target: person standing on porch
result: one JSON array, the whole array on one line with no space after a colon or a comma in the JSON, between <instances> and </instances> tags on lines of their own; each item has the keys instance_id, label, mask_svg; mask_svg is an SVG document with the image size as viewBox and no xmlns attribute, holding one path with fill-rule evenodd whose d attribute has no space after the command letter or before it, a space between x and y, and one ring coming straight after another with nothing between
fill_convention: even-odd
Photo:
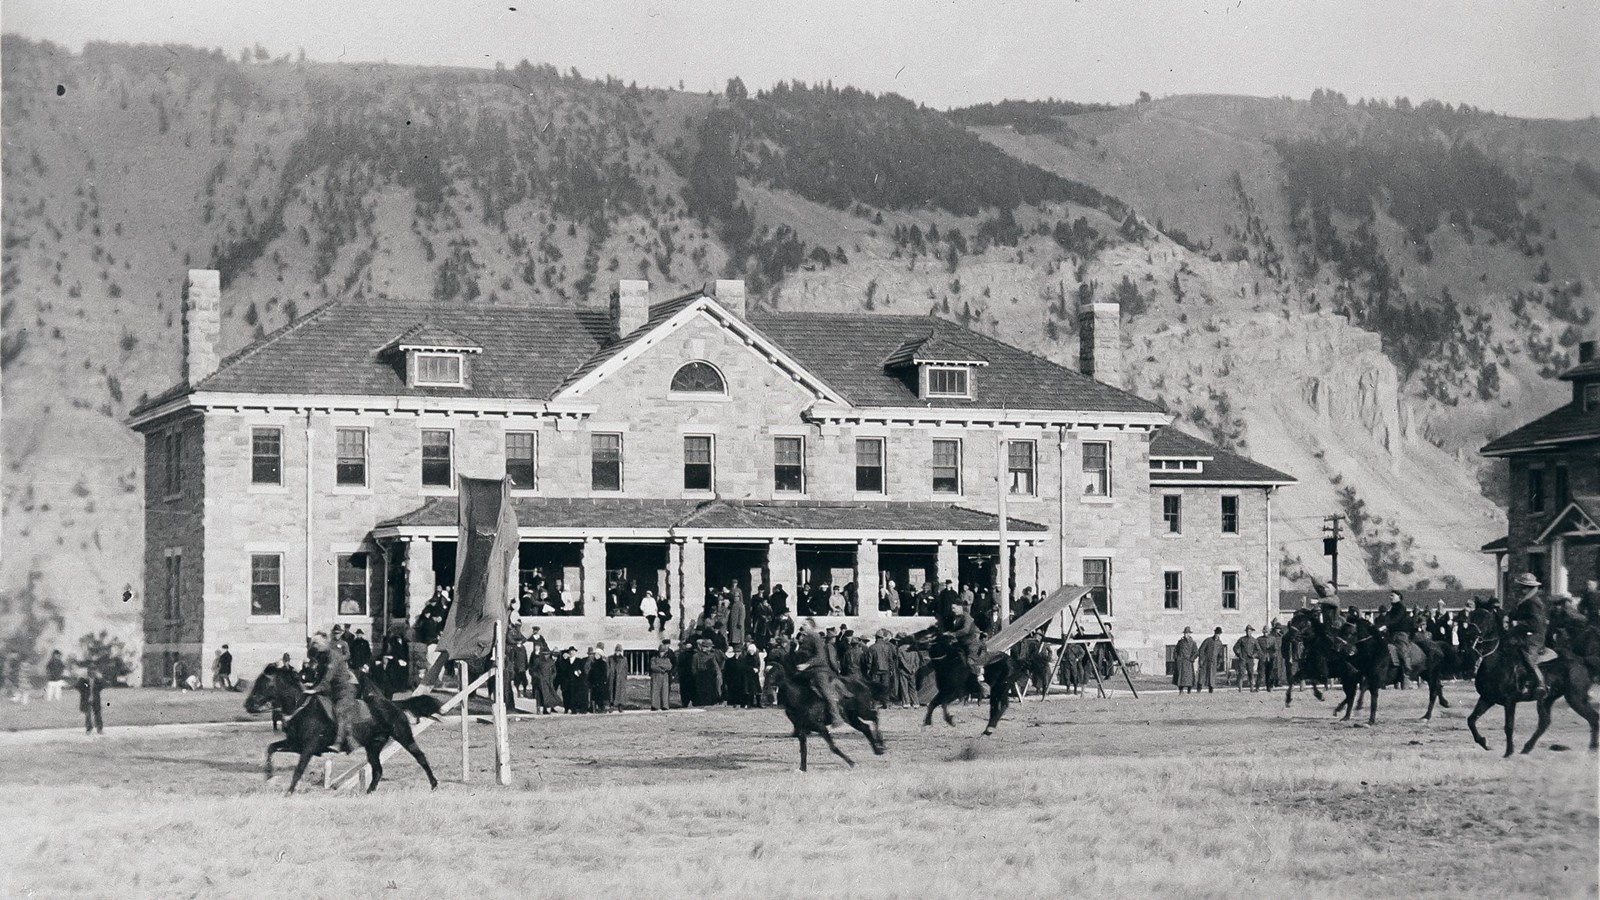
<instances>
[{"instance_id":1,"label":"person standing on porch","mask_svg":"<svg viewBox=\"0 0 1600 900\"><path fill-rule=\"evenodd\" d=\"M737 584L733 583L729 586L728 597L728 608L726 624L729 645L735 647L742 647L746 640L747 633L748 613L743 596Z\"/></svg>"},{"instance_id":2,"label":"person standing on porch","mask_svg":"<svg viewBox=\"0 0 1600 900\"><path fill-rule=\"evenodd\" d=\"M649 664L650 686L650 710L670 710L670 690L673 661L670 642L663 641Z\"/></svg>"}]
</instances>

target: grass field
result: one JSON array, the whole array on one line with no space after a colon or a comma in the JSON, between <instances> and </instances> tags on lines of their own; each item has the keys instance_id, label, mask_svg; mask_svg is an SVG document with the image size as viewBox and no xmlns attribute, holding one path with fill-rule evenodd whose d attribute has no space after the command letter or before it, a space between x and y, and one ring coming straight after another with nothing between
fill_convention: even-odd
<instances>
[{"instance_id":1,"label":"grass field","mask_svg":"<svg viewBox=\"0 0 1600 900\"><path fill-rule=\"evenodd\" d=\"M1508 760L1475 748L1464 728L1471 686L1448 686L1457 706L1430 724L1418 723L1424 692L1386 692L1378 728L1341 725L1314 699L1285 712L1279 694L1151 695L1023 703L992 739L978 739L980 708L961 709L957 727L921 728L909 710L884 714L889 756L873 757L857 734L840 741L859 763L851 770L823 751L803 775L781 712L729 710L537 719L512 725L514 785L491 785L490 728L474 725L472 781L463 785L454 721L433 727L421 740L443 782L432 794L416 765L396 756L377 795L310 790L286 798L286 775L265 783L260 774L267 725L198 726L150 735L0 735L0 821L9 851L0 872L0 896L517 896L984 897L1088 894L1098 896L1595 896L1597 863L1597 769L1582 721L1562 708L1539 751ZM1497 711L1484 721L1498 735Z\"/></svg>"}]
</instances>

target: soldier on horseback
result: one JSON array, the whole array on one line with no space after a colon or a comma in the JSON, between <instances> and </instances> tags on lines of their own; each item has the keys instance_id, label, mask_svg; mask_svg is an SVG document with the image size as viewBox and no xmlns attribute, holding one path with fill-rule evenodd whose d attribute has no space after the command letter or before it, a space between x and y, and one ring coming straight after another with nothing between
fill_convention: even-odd
<instances>
[{"instance_id":1,"label":"soldier on horseback","mask_svg":"<svg viewBox=\"0 0 1600 900\"><path fill-rule=\"evenodd\" d=\"M831 726L844 721L840 709L841 689L826 646L815 619L808 616L801 622L793 657L795 670L809 686L824 702L827 714L827 725Z\"/></svg>"},{"instance_id":2,"label":"soldier on horseback","mask_svg":"<svg viewBox=\"0 0 1600 900\"><path fill-rule=\"evenodd\" d=\"M314 686L307 688L306 692L318 696L319 702L331 707L330 714L336 724L337 734L332 746L342 752L350 752L354 746L351 737L351 726L362 717L359 685L356 676L350 669L345 642L332 639L320 632L308 641L308 654L320 662L322 674L320 681Z\"/></svg>"},{"instance_id":3,"label":"soldier on horseback","mask_svg":"<svg viewBox=\"0 0 1600 900\"><path fill-rule=\"evenodd\" d=\"M980 699L983 695L981 677L982 667L981 651L982 637L974 621L967 613L965 604L958 599L950 604L948 616L938 624L938 635L948 641L951 647L958 649L980 687Z\"/></svg>"},{"instance_id":4,"label":"soldier on horseback","mask_svg":"<svg viewBox=\"0 0 1600 900\"><path fill-rule=\"evenodd\" d=\"M1508 631L1521 651L1527 667L1531 672L1535 682L1534 698L1543 698L1547 692L1546 680L1539 664L1544 649L1548 624L1548 615L1546 602L1540 590L1541 585L1537 577L1530 572L1526 572L1517 578L1515 584L1525 590L1507 616Z\"/></svg>"},{"instance_id":5,"label":"soldier on horseback","mask_svg":"<svg viewBox=\"0 0 1600 900\"><path fill-rule=\"evenodd\" d=\"M1404 605L1403 596L1399 591L1390 591L1391 603L1379 628L1385 634L1390 646L1391 658L1398 669L1402 683L1413 675L1408 657L1416 625L1414 618Z\"/></svg>"}]
</instances>

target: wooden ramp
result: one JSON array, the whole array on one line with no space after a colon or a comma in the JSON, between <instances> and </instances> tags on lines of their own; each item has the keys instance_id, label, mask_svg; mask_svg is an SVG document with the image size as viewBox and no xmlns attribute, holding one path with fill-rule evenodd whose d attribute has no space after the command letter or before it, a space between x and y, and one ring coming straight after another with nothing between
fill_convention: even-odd
<instances>
[{"instance_id":1,"label":"wooden ramp","mask_svg":"<svg viewBox=\"0 0 1600 900\"><path fill-rule=\"evenodd\" d=\"M1075 585L1063 585L1042 599L1037 604L987 639L986 647L989 652L1006 652L1028 634L1045 626L1061 612L1088 594L1091 588Z\"/></svg>"}]
</instances>

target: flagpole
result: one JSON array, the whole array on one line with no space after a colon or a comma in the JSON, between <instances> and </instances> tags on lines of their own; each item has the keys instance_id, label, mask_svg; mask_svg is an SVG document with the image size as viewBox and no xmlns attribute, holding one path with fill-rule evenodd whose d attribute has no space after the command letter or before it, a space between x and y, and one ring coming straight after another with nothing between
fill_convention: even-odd
<instances>
[{"instance_id":1,"label":"flagpole","mask_svg":"<svg viewBox=\"0 0 1600 900\"><path fill-rule=\"evenodd\" d=\"M998 596L996 602L998 620L995 627L1003 627L1010 622L1011 603L1010 598L1010 556L1008 542L1007 502L1009 489L1008 476L1008 443L1002 431L998 441L996 472L999 555L996 583Z\"/></svg>"}]
</instances>

